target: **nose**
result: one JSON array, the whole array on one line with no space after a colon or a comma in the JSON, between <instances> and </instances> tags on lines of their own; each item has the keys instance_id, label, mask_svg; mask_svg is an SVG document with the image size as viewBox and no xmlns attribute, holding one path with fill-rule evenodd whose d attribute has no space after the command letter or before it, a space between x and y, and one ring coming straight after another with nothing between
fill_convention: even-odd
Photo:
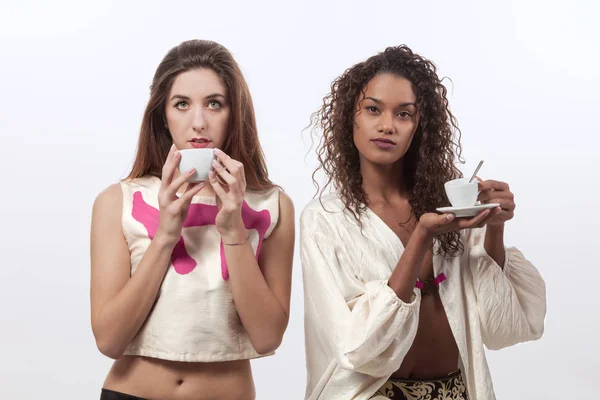
<instances>
[{"instance_id":1,"label":"nose","mask_svg":"<svg viewBox=\"0 0 600 400\"><path fill-rule=\"evenodd\" d=\"M205 130L206 128L206 124L207 122L205 117L203 108L201 107L200 107L195 109L192 118L192 128L195 132L199 132Z\"/></svg>"},{"instance_id":2,"label":"nose","mask_svg":"<svg viewBox=\"0 0 600 400\"><path fill-rule=\"evenodd\" d=\"M393 119L391 114L389 113L382 113L378 122L377 128L378 132L383 134L388 135L392 134L394 130L393 125Z\"/></svg>"}]
</instances>

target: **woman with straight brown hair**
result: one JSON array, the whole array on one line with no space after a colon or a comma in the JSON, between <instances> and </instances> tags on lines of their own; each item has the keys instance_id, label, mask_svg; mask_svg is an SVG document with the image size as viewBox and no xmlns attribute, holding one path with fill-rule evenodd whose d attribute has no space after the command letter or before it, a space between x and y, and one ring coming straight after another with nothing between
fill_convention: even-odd
<instances>
[{"instance_id":1,"label":"woman with straight brown hair","mask_svg":"<svg viewBox=\"0 0 600 400\"><path fill-rule=\"evenodd\" d=\"M94 202L91 231L91 323L98 348L105 355L116 360L104 383L100 399L255 399L255 392L249 359L271 355L279 345L288 323L294 236L294 212L291 199L269 180L258 136L251 96L240 69L228 50L219 44L209 41L193 40L184 42L170 50L158 67L152 82L150 98L143 117L136 158L130 176L104 190ZM208 180L200 183L188 183L195 170L179 171L180 150L213 147L215 158Z\"/></svg>"}]
</instances>

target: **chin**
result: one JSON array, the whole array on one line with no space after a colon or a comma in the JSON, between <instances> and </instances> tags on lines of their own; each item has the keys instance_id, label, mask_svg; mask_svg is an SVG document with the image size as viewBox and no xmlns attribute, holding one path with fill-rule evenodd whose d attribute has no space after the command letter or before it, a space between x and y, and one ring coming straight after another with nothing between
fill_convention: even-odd
<instances>
[{"instance_id":1,"label":"chin","mask_svg":"<svg viewBox=\"0 0 600 400\"><path fill-rule=\"evenodd\" d=\"M370 155L364 158L369 162L373 164L384 166L391 166L397 163L401 158L401 156L399 156L391 154L379 154L375 155Z\"/></svg>"}]
</instances>

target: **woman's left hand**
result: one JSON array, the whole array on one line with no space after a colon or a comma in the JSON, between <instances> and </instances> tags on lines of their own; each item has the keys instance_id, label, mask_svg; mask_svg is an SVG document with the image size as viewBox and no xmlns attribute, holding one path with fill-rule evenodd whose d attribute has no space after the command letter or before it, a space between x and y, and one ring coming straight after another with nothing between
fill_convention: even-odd
<instances>
[{"instance_id":1,"label":"woman's left hand","mask_svg":"<svg viewBox=\"0 0 600 400\"><path fill-rule=\"evenodd\" d=\"M247 238L247 232L242 219L241 211L246 189L246 182L243 164L238 161L233 159L219 149L214 150L216 157L213 163L213 169L209 173L209 181L217 196L218 213L215 222L216 226L222 237L224 242L241 242Z\"/></svg>"},{"instance_id":2,"label":"woman's left hand","mask_svg":"<svg viewBox=\"0 0 600 400\"><path fill-rule=\"evenodd\" d=\"M514 195L510 190L509 185L506 183L492 180L483 180L478 177L479 183L479 189L480 191L478 199L482 204L493 203L499 203L502 210L487 222L487 226L496 227L504 225L504 223L514 217L514 211L516 206L514 200Z\"/></svg>"}]
</instances>

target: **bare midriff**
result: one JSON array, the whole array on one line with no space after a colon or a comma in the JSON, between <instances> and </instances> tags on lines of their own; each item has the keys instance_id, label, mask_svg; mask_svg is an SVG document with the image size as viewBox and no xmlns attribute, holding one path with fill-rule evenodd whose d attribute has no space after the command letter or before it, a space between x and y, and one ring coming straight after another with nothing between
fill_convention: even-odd
<instances>
[{"instance_id":1,"label":"bare midriff","mask_svg":"<svg viewBox=\"0 0 600 400\"><path fill-rule=\"evenodd\" d=\"M427 296L423 296L421 300L419 322L416 336L410 349L405 357L401 366L392 376L393 378L410 379L431 379L442 378L459 369L459 352L439 295L435 293Z\"/></svg>"},{"instance_id":2,"label":"bare midriff","mask_svg":"<svg viewBox=\"0 0 600 400\"><path fill-rule=\"evenodd\" d=\"M138 356L123 356L114 363L106 379L103 387L107 389L128 394L147 399L176 400L255 400L255 389L249 360L204 363L192 362L178 362Z\"/></svg>"}]
</instances>

